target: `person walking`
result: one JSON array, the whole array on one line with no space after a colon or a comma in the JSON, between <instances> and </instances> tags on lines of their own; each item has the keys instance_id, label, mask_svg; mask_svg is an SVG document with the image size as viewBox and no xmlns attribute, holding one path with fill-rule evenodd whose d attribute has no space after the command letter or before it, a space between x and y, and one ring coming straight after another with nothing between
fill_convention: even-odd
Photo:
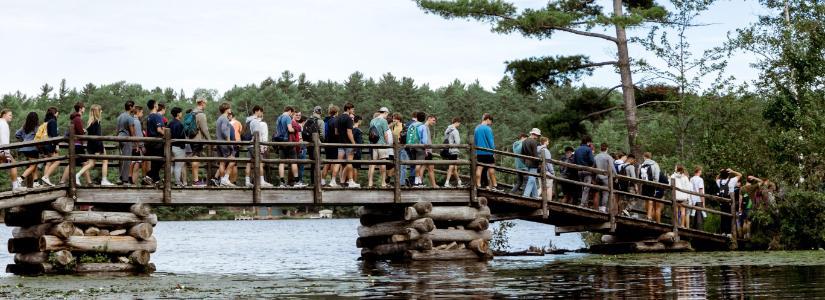
<instances>
[{"instance_id":1,"label":"person walking","mask_svg":"<svg viewBox=\"0 0 825 300\"><path fill-rule=\"evenodd\" d=\"M444 134L445 136L445 144L454 145L458 145L461 143L460 132L458 129L460 127L462 120L460 117L454 117L450 125L446 129ZM459 165L449 165L447 171L444 187L447 188L451 188L450 182L451 176L455 176L456 180L456 187L460 188L464 187L459 172ZM459 154L459 148L448 148L442 150L442 159L457 161Z\"/></svg>"},{"instance_id":2,"label":"person walking","mask_svg":"<svg viewBox=\"0 0 825 300\"><path fill-rule=\"evenodd\" d=\"M695 166L693 172L694 176L690 180L692 187L692 191L700 195L705 195L705 188L704 179L700 176L702 176L703 168L700 166ZM702 229L704 228L704 220L706 216L706 212L702 211L698 211L694 209L690 209L690 216L693 222L694 226L693 228ZM705 208L705 196L691 195L690 198L690 205L695 206L701 207Z\"/></svg>"},{"instance_id":3,"label":"person walking","mask_svg":"<svg viewBox=\"0 0 825 300\"><path fill-rule=\"evenodd\" d=\"M7 109L3 109L0 113L0 145L5 145L10 144L10 131L9 122L11 122L13 118L13 114L11 110ZM25 189L22 179L18 177L17 167L9 168L9 179L11 182L12 190L17 191ZM10 150L0 150L0 163L14 163L15 161L13 156Z\"/></svg>"},{"instance_id":4,"label":"person walking","mask_svg":"<svg viewBox=\"0 0 825 300\"><path fill-rule=\"evenodd\" d=\"M90 107L89 121L86 130L87 134L91 136L102 136L102 129L101 122L103 111L100 105L95 104ZM106 152L102 141L87 141L87 153L94 155L105 155ZM95 159L89 159L83 167L79 170L75 176L75 181L80 181L79 178L84 174L88 174L92 168L94 168L96 163ZM108 180L108 160L102 160L101 175L101 186L110 186L114 185Z\"/></svg>"},{"instance_id":5,"label":"person walking","mask_svg":"<svg viewBox=\"0 0 825 300\"><path fill-rule=\"evenodd\" d=\"M544 156L545 162L544 168L545 176L555 176L555 172L554 167L551 161L552 157L551 152L549 149L549 138L545 137L541 137L539 140L540 144L537 150L539 154ZM554 180L551 178L546 179L546 180L546 186L541 188L544 188L547 195L547 199L552 202L554 194Z\"/></svg>"},{"instance_id":6,"label":"person walking","mask_svg":"<svg viewBox=\"0 0 825 300\"><path fill-rule=\"evenodd\" d=\"M140 106L134 106L132 112L132 122L135 129L135 137L141 138L145 136L145 133L142 126L142 119L144 115L144 108ZM138 173L142 170L144 178L148 172L148 162L138 159L140 160L132 161L130 168L130 176L132 179L132 183L137 184L139 181ZM137 142L133 151L132 156L141 157L146 154L145 143L141 142Z\"/></svg>"},{"instance_id":7,"label":"person walking","mask_svg":"<svg viewBox=\"0 0 825 300\"><path fill-rule=\"evenodd\" d=\"M132 110L134 106L133 100L129 100L124 103L124 111L116 118L117 137L131 137L135 136L135 130L133 122ZM131 184L130 169L132 161L128 160L121 160L119 163L119 180L118 184ZM119 145L121 156L132 156L136 143L134 142L120 142Z\"/></svg>"},{"instance_id":8,"label":"person walking","mask_svg":"<svg viewBox=\"0 0 825 300\"><path fill-rule=\"evenodd\" d=\"M228 118L228 114L231 113L231 105L227 102L223 102L219 107L220 116L218 118L216 122L216 140L229 142L232 141L231 136L234 130ZM235 165L235 161L219 161L219 167L212 180L213 185L217 186L234 187L236 185L229 180L229 170ZM233 145L218 145L217 148L219 157L226 158L234 158L235 150Z\"/></svg>"},{"instance_id":9,"label":"person walking","mask_svg":"<svg viewBox=\"0 0 825 300\"><path fill-rule=\"evenodd\" d=\"M38 114L32 111L27 114L24 124L21 128L16 131L15 137L18 141L23 142L34 141L40 122ZM35 160L40 158L40 151L37 146L26 146L18 149L18 153L24 156L29 160ZM21 175L23 177L18 177L17 180L21 185L25 182L23 178L38 178L37 164L29 164ZM34 180L32 187L38 187L41 185Z\"/></svg>"},{"instance_id":10,"label":"person walking","mask_svg":"<svg viewBox=\"0 0 825 300\"><path fill-rule=\"evenodd\" d=\"M292 142L303 142L303 133L302 135L303 128L302 124L306 122L306 118L302 114L302 112L298 111L293 116L291 124L294 130L294 132L290 134L289 141ZM291 168L294 170L293 175L292 186L298 188L306 187L307 186L303 181L303 164L291 164ZM298 159L306 159L306 147L302 145L297 145L293 147Z\"/></svg>"},{"instance_id":11,"label":"person walking","mask_svg":"<svg viewBox=\"0 0 825 300\"><path fill-rule=\"evenodd\" d=\"M527 139L527 135L523 133L520 133L516 141L512 145L512 149L513 153L518 154L523 154L523 142ZM516 182L515 183L509 193L517 194L522 187L525 183L525 176L521 174L515 174L516 178ZM528 171L528 167L525 163L524 159L517 157L515 159L515 166L517 170L522 171ZM525 188L525 194L527 194L526 187Z\"/></svg>"},{"instance_id":12,"label":"person walking","mask_svg":"<svg viewBox=\"0 0 825 300\"><path fill-rule=\"evenodd\" d=\"M206 102L206 98L198 98L196 101L196 106L184 120L183 124L185 129L191 140L196 141L211 140L206 114L205 115ZM204 187L207 185L205 180L201 179L199 172L200 166L200 162L194 161L191 164L193 184L194 187ZM200 143L190 143L191 157L195 158L204 156L204 149L205 145ZM194 134L187 131L194 130ZM207 173L205 177L210 177ZM186 127L195 127L190 129Z\"/></svg>"},{"instance_id":13,"label":"person walking","mask_svg":"<svg viewBox=\"0 0 825 300\"><path fill-rule=\"evenodd\" d=\"M646 181L657 182L661 173L661 169L658 163L652 159L652 154L648 152L643 153L644 160L639 168L639 178ZM647 219L659 222L661 221L661 214L664 204L662 203L650 201L649 200L644 202L647 213ZM657 198L656 187L649 185L642 185L641 191L643 196Z\"/></svg>"},{"instance_id":14,"label":"person walking","mask_svg":"<svg viewBox=\"0 0 825 300\"><path fill-rule=\"evenodd\" d=\"M418 127L418 134L421 140L421 144L426 145L432 145L432 137L430 128L431 128L437 123L437 116L433 115L428 115L423 125ZM424 171L428 172L430 184L431 187L438 187L435 177L434 165L430 164L420 165L418 177L423 187L423 181ZM433 160L432 148L428 148L420 149L424 156L423 160Z\"/></svg>"},{"instance_id":15,"label":"person walking","mask_svg":"<svg viewBox=\"0 0 825 300\"><path fill-rule=\"evenodd\" d=\"M182 123L183 113L181 107L173 107L171 110L171 114L172 120L169 122L168 126L170 130L170 138L174 140L179 140L186 139L186 135ZM173 172L174 184L179 187L186 186L182 176L182 172L186 163L182 161L175 161L173 167ZM175 159L185 158L186 154L185 148L186 144L183 142L173 142L170 148Z\"/></svg>"},{"instance_id":16,"label":"person walking","mask_svg":"<svg viewBox=\"0 0 825 300\"><path fill-rule=\"evenodd\" d=\"M605 187L607 189L611 183L609 180L609 174L614 172L613 165L614 161L613 157L609 154L609 148L607 143L602 143L600 146L600 153L596 155L594 159L595 167L605 172L604 174L598 174L596 177L596 183L601 186ZM607 206L609 202L609 192L606 190L596 192L594 199L594 206L598 205L598 209L603 212L607 212Z\"/></svg>"},{"instance_id":17,"label":"person walking","mask_svg":"<svg viewBox=\"0 0 825 300\"><path fill-rule=\"evenodd\" d=\"M236 142L241 142L242 140L241 133L242 135L243 126L240 121L239 122L232 111L228 115L229 120L233 130L232 130L230 139ZM237 182L238 176L238 163L236 162L232 168L228 170L229 174L229 179L233 184ZM234 155L235 159L240 157L240 145L233 145Z\"/></svg>"},{"instance_id":18,"label":"person walking","mask_svg":"<svg viewBox=\"0 0 825 300\"><path fill-rule=\"evenodd\" d=\"M46 138L55 138L59 136L57 120L59 113L56 107L49 107L44 118L44 123L46 127ZM44 173L41 179L41 183L52 187L55 185L48 179L56 170L60 164L60 160L44 164ZM54 157L58 155L58 146L53 143L41 145L42 153L45 157Z\"/></svg>"},{"instance_id":19,"label":"person walking","mask_svg":"<svg viewBox=\"0 0 825 300\"><path fill-rule=\"evenodd\" d=\"M494 135L492 130L493 116L490 114L483 114L482 121L474 130L474 141L476 146L480 148L495 149ZM482 164L495 165L495 159L492 152L482 149L476 149L475 153L477 161ZM488 189L497 192L504 192L497 187L497 181L495 175L495 169L491 168L487 168L488 184ZM476 187L481 187L481 179L482 173L485 168L484 166L477 166L475 171L476 173Z\"/></svg>"},{"instance_id":20,"label":"person walking","mask_svg":"<svg viewBox=\"0 0 825 300\"><path fill-rule=\"evenodd\" d=\"M389 127L392 132L393 138L393 142L398 143L404 146L406 137L404 135L405 129L402 115L399 113L394 113L392 116L392 121L389 125ZM403 186L407 184L406 180L407 176L408 168L404 164L399 166L394 166L400 168L400 178L395 179L399 181L399 185ZM409 153L405 147L401 147L398 154L399 156L399 161L405 161L410 159Z\"/></svg>"},{"instance_id":21,"label":"person walking","mask_svg":"<svg viewBox=\"0 0 825 300\"><path fill-rule=\"evenodd\" d=\"M692 191L693 187L690 181L689 176L683 165L676 164L675 172L670 177L670 179L677 189L675 192L675 199L677 203L677 224L682 227L689 228L688 216L687 215L687 210L685 206L690 198L689 194L682 191Z\"/></svg>"},{"instance_id":22,"label":"person walking","mask_svg":"<svg viewBox=\"0 0 825 300\"><path fill-rule=\"evenodd\" d=\"M589 136L585 135L582 139L579 147L574 151L574 164L585 167L594 167L594 157L592 149L592 140ZM577 171L579 181L586 184L591 184L592 182L593 175L590 171L582 170ZM590 188L587 186L581 186L580 206L586 207L589 199L589 192Z\"/></svg>"},{"instance_id":23,"label":"person walking","mask_svg":"<svg viewBox=\"0 0 825 300\"><path fill-rule=\"evenodd\" d=\"M331 104L328 108L328 116L324 118L323 135L324 139L322 141L326 143L337 143L339 139L335 133L334 122L339 112L339 108L336 106ZM321 182L322 186L327 185L326 179L328 174L330 174L330 186L333 186L336 174L332 173L334 164L324 164L322 171ZM338 151L336 147L326 146L328 147L324 147L324 155L327 160L335 160L338 156Z\"/></svg>"},{"instance_id":24,"label":"person walking","mask_svg":"<svg viewBox=\"0 0 825 300\"><path fill-rule=\"evenodd\" d=\"M376 116L370 121L369 130L369 139L371 144L388 146L391 145L392 136L387 119L389 115L389 110L385 107L381 107L378 111ZM392 148L379 148L372 150L372 159L377 160L387 160L392 152ZM386 165L382 164L378 165L380 176L380 187L385 189L387 173ZM369 165L368 170L368 187L373 188L373 182L374 172L376 165Z\"/></svg>"},{"instance_id":25,"label":"person walking","mask_svg":"<svg viewBox=\"0 0 825 300\"><path fill-rule=\"evenodd\" d=\"M520 154L526 156L532 157L536 159L527 159L523 161L527 172L536 173L543 177L543 166L541 166L540 155L538 150L539 144L539 139L541 136L541 132L537 127L530 130L530 137L522 141L520 148ZM529 176L522 196L530 198L540 198L539 189L539 184L538 177L533 176ZM539 167L542 167L542 172L539 172Z\"/></svg>"}]
</instances>

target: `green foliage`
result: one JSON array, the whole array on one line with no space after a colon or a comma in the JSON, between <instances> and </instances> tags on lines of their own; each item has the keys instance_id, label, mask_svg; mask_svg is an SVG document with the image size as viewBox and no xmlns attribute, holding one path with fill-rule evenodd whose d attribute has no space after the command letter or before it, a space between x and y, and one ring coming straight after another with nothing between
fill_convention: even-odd
<instances>
[{"instance_id":1,"label":"green foliage","mask_svg":"<svg viewBox=\"0 0 825 300\"><path fill-rule=\"evenodd\" d=\"M490 248L494 251L500 252L503 251L508 251L511 247L509 243L509 231L516 225L515 222L509 221L500 221L497 226L492 229L492 238L490 242Z\"/></svg>"},{"instance_id":2,"label":"green foliage","mask_svg":"<svg viewBox=\"0 0 825 300\"><path fill-rule=\"evenodd\" d=\"M520 91L528 93L537 88L547 88L555 86L566 86L571 84L574 80L578 80L582 77L591 75L595 67L587 57L580 55L573 55L575 56L535 57L507 62L506 71L511 73Z\"/></svg>"},{"instance_id":3,"label":"green foliage","mask_svg":"<svg viewBox=\"0 0 825 300\"><path fill-rule=\"evenodd\" d=\"M81 263L110 263L112 260L110 256L104 253L97 252L95 253L84 253L79 256L77 260Z\"/></svg>"},{"instance_id":4,"label":"green foliage","mask_svg":"<svg viewBox=\"0 0 825 300\"><path fill-rule=\"evenodd\" d=\"M774 249L778 248L799 249L816 249L825 247L825 194L817 192L794 189L789 191L773 205L755 209L750 213L752 242Z\"/></svg>"}]
</instances>

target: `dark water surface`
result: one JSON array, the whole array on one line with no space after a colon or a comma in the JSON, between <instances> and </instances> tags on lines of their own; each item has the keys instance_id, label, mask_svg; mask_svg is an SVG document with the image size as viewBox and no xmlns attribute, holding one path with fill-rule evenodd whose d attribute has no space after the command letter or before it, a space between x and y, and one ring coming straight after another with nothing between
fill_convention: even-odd
<instances>
[{"instance_id":1,"label":"dark water surface","mask_svg":"<svg viewBox=\"0 0 825 300\"><path fill-rule=\"evenodd\" d=\"M192 222L161 222L154 231L160 246L152 258L159 271L151 276L132 277L86 276L20 277L7 275L0 278L0 297L20 299L40 298L103 299L160 298L297 298L330 296L380 298L394 297L407 298L614 298L675 299L730 298L825 298L825 251L791 252L736 252L609 256L575 254L539 257L499 257L490 262L385 263L366 263L356 260L361 252L355 246L357 219L338 220L228 221ZM556 247L574 249L583 246L578 235L554 236L552 226L519 221L511 234L511 243L516 250L532 245L545 246L552 242ZM2 250L0 264L12 263L12 256ZM0 239L9 238L11 230L0 226Z\"/></svg>"}]
</instances>

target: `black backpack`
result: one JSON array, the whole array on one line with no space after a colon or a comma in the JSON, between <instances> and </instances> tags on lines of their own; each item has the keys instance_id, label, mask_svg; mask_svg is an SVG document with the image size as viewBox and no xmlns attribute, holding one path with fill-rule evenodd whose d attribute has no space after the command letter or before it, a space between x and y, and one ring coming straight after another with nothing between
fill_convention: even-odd
<instances>
[{"instance_id":1,"label":"black backpack","mask_svg":"<svg viewBox=\"0 0 825 300\"><path fill-rule=\"evenodd\" d=\"M664 174L665 173L660 171L658 182L664 184L669 185L670 183L669 178ZM655 197L660 198L664 196L664 189L657 187L655 193Z\"/></svg>"},{"instance_id":2,"label":"black backpack","mask_svg":"<svg viewBox=\"0 0 825 300\"><path fill-rule=\"evenodd\" d=\"M730 193L729 184L730 179L727 179L723 182L720 178L719 185L719 190L717 194L720 197L724 198L728 198L730 197Z\"/></svg>"},{"instance_id":3,"label":"black backpack","mask_svg":"<svg viewBox=\"0 0 825 300\"><path fill-rule=\"evenodd\" d=\"M409 121L405 123L404 124L400 133L400 135L399 140L400 144L407 144L407 136L408 128L412 125L413 121Z\"/></svg>"},{"instance_id":4,"label":"black backpack","mask_svg":"<svg viewBox=\"0 0 825 300\"><path fill-rule=\"evenodd\" d=\"M369 129L369 136L368 138L370 143L372 144L376 144L380 140L380 136L381 134L376 126L372 126L372 124Z\"/></svg>"},{"instance_id":5,"label":"black backpack","mask_svg":"<svg viewBox=\"0 0 825 300\"><path fill-rule=\"evenodd\" d=\"M617 190L623 191L626 192L629 190L628 187L628 182L625 180L619 179L614 186ZM627 170L626 170L628 166L627 164L623 164L619 166L619 168L616 174L623 176L627 176Z\"/></svg>"},{"instance_id":6,"label":"black backpack","mask_svg":"<svg viewBox=\"0 0 825 300\"><path fill-rule=\"evenodd\" d=\"M304 141L312 142L312 133L318 133L321 138L321 132L319 124L319 118L313 116L308 119L305 124L302 130L301 134Z\"/></svg>"},{"instance_id":7,"label":"black backpack","mask_svg":"<svg viewBox=\"0 0 825 300\"><path fill-rule=\"evenodd\" d=\"M254 138L253 137L251 129L251 120L244 122L244 126L243 129L241 133L241 140L244 141L250 141Z\"/></svg>"}]
</instances>

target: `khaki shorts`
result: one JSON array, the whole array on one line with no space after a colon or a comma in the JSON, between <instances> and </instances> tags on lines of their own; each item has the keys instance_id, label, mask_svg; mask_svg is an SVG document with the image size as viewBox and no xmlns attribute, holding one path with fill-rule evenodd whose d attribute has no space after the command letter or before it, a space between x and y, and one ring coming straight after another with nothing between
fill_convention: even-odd
<instances>
[{"instance_id":1,"label":"khaki shorts","mask_svg":"<svg viewBox=\"0 0 825 300\"><path fill-rule=\"evenodd\" d=\"M373 159L381 160L386 159L388 159L392 152L392 149L373 149L372 154Z\"/></svg>"}]
</instances>

